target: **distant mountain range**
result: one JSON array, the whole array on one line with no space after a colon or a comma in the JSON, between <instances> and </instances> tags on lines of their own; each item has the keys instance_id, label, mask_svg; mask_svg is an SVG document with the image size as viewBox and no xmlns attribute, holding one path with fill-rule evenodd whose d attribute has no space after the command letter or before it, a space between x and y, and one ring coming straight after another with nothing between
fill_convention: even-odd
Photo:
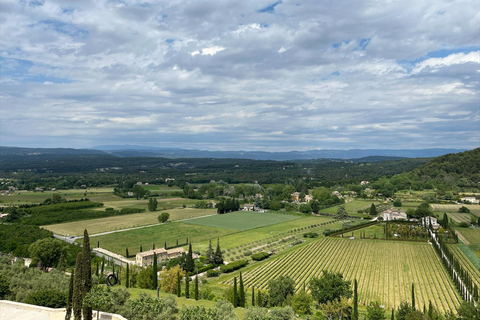
<instances>
[{"instance_id":1,"label":"distant mountain range","mask_svg":"<svg viewBox=\"0 0 480 320\"><path fill-rule=\"evenodd\" d=\"M404 158L435 157L451 153L456 153L465 151L465 149L448 149L444 148L430 149L403 149L399 150L387 149L363 149L341 150L319 150L276 152L250 151L220 151L194 150L174 148L159 148L128 145L116 146L108 145L110 146L96 146L91 149L104 151L110 154L123 157L139 156L154 157L179 158L231 158L261 160L275 160L279 161L294 160L321 159L355 159L376 156L400 158Z\"/></svg>"},{"instance_id":2,"label":"distant mountain range","mask_svg":"<svg viewBox=\"0 0 480 320\"><path fill-rule=\"evenodd\" d=\"M175 148L162 148L128 145L106 145L104 146L97 146L90 149L56 148L32 148L10 147L0 147L0 156L14 155L18 156L55 155L73 155L77 154L100 155L108 155L120 157L150 157L179 158L228 158L262 160L275 160L279 161L321 159L358 159L362 158L363 161L377 161L398 160L402 158L427 158L436 157L451 153L457 153L465 151L465 149L448 149L444 148L430 149L403 149L399 150L387 149L363 149L341 150L320 150L277 152L247 151L220 151L194 150Z\"/></svg>"}]
</instances>

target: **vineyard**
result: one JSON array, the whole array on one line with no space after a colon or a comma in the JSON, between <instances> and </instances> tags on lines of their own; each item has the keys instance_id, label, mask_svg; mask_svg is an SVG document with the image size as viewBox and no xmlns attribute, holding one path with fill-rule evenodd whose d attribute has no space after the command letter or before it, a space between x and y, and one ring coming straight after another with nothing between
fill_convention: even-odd
<instances>
[{"instance_id":1,"label":"vineyard","mask_svg":"<svg viewBox=\"0 0 480 320\"><path fill-rule=\"evenodd\" d=\"M471 220L471 215L467 213L448 213L448 217L453 219L454 220L459 223L464 222L470 224Z\"/></svg>"},{"instance_id":2,"label":"vineyard","mask_svg":"<svg viewBox=\"0 0 480 320\"><path fill-rule=\"evenodd\" d=\"M472 277L473 282L479 286L480 288L480 270L474 266L472 262L467 258L458 245L450 245L449 248L451 251L461 264L468 272Z\"/></svg>"},{"instance_id":3,"label":"vineyard","mask_svg":"<svg viewBox=\"0 0 480 320\"><path fill-rule=\"evenodd\" d=\"M245 286L266 289L268 281L282 275L286 275L295 280L297 290L308 284L311 277L319 277L324 269L342 273L345 279L350 280L357 279L359 288L359 303L367 304L372 301L377 301L389 308L398 306L402 300L411 301L411 284L415 283L417 306L428 305L429 300L442 311L453 310L460 304L460 298L453 284L432 247L427 243L414 243L374 240L354 240L329 237L305 246L298 250L274 260L268 262L243 274ZM232 284L233 279L229 279L225 283Z\"/></svg>"},{"instance_id":4,"label":"vineyard","mask_svg":"<svg viewBox=\"0 0 480 320\"><path fill-rule=\"evenodd\" d=\"M470 243L471 244L480 244L480 229L458 228L457 231L461 232L467 239Z\"/></svg>"}]
</instances>

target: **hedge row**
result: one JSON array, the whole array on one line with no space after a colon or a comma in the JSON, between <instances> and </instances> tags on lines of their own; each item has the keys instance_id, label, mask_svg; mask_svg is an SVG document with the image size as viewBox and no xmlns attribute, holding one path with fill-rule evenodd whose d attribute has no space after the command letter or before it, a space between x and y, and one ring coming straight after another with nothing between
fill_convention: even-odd
<instances>
[{"instance_id":1,"label":"hedge row","mask_svg":"<svg viewBox=\"0 0 480 320\"><path fill-rule=\"evenodd\" d=\"M245 260L237 260L239 261L232 262L227 265L222 265L221 264L220 269L223 273L227 273L232 272L241 268L247 265L249 261Z\"/></svg>"},{"instance_id":2,"label":"hedge row","mask_svg":"<svg viewBox=\"0 0 480 320\"><path fill-rule=\"evenodd\" d=\"M269 255L267 252L258 252L260 253L256 253L251 256L252 259L256 261L260 261L265 259L270 256Z\"/></svg>"}]
</instances>

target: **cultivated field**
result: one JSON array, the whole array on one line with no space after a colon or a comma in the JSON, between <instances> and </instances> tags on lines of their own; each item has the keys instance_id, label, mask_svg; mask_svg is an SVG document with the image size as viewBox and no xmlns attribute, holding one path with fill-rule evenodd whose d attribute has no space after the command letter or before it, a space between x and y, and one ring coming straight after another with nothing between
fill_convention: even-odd
<instances>
[{"instance_id":1,"label":"cultivated field","mask_svg":"<svg viewBox=\"0 0 480 320\"><path fill-rule=\"evenodd\" d=\"M417 306L428 305L429 300L442 311L453 310L459 305L460 299L453 284L438 258L432 247L427 243L385 241L377 240L354 240L329 237L304 246L288 254L267 262L243 274L245 286L266 289L268 281L281 275L287 275L294 279L298 290L308 283L312 277L319 277L324 269L342 273L347 280L357 279L359 287L359 302L367 304L372 301L377 301L389 308L398 306L402 300L411 301L411 283L415 284ZM225 283L231 284L231 279Z\"/></svg>"},{"instance_id":2,"label":"cultivated field","mask_svg":"<svg viewBox=\"0 0 480 320\"><path fill-rule=\"evenodd\" d=\"M433 211L444 212L458 212L460 207L464 206L471 210L470 211L470 212L478 216L480 216L480 205L459 204L431 204Z\"/></svg>"},{"instance_id":3,"label":"cultivated field","mask_svg":"<svg viewBox=\"0 0 480 320\"><path fill-rule=\"evenodd\" d=\"M456 212L458 213L449 213L447 214L449 218L451 218L457 222L459 223L464 222L470 224L471 220L471 215L467 213L460 213Z\"/></svg>"},{"instance_id":4,"label":"cultivated field","mask_svg":"<svg viewBox=\"0 0 480 320\"><path fill-rule=\"evenodd\" d=\"M455 230L458 231L471 243L469 244L480 244L480 229L460 228L459 228Z\"/></svg>"},{"instance_id":5,"label":"cultivated field","mask_svg":"<svg viewBox=\"0 0 480 320\"><path fill-rule=\"evenodd\" d=\"M292 220L299 219L301 216L294 215L270 213L266 213L242 211L238 211L225 214L221 214L193 220L185 221L185 223L227 229L242 231L275 224Z\"/></svg>"},{"instance_id":6,"label":"cultivated field","mask_svg":"<svg viewBox=\"0 0 480 320\"><path fill-rule=\"evenodd\" d=\"M469 251L468 247L461 245L449 245L450 250L459 261L462 265L469 273L473 281L480 287L480 261L476 257L471 251L469 252L470 258L465 255L464 250L467 252ZM473 260L477 263L475 264L470 260Z\"/></svg>"},{"instance_id":7,"label":"cultivated field","mask_svg":"<svg viewBox=\"0 0 480 320\"><path fill-rule=\"evenodd\" d=\"M381 203L377 201L367 200L369 201L358 200L354 200L352 201L347 203L343 205L348 213L351 214L356 214L357 210L361 210L370 208L371 204L375 203L376 206L380 204ZM331 214L336 214L339 206L336 206L332 207L320 210L322 212L328 213Z\"/></svg>"},{"instance_id":8,"label":"cultivated field","mask_svg":"<svg viewBox=\"0 0 480 320\"><path fill-rule=\"evenodd\" d=\"M168 212L170 215L170 221L179 220L209 215L217 213L215 209L207 209L178 208L165 211L158 211L116 216L96 219L71 222L44 226L42 227L57 234L64 235L68 234L72 236L82 235L84 230L87 229L90 235L103 232L145 225L158 224L157 217L163 212Z\"/></svg>"},{"instance_id":9,"label":"cultivated field","mask_svg":"<svg viewBox=\"0 0 480 320\"><path fill-rule=\"evenodd\" d=\"M197 250L195 244L201 241L212 239L216 241L217 238L232 232L231 230L204 226L187 224L182 222L172 222L170 223L121 232L100 236L91 237L91 241L92 245L96 245L96 241L100 241L100 247L125 256L125 248L128 247L130 255L138 252L141 244L144 251L152 249L154 243L157 248L163 247L166 240L168 246L175 245L178 238L179 243L185 243L187 237L193 245L193 250Z\"/></svg>"}]
</instances>

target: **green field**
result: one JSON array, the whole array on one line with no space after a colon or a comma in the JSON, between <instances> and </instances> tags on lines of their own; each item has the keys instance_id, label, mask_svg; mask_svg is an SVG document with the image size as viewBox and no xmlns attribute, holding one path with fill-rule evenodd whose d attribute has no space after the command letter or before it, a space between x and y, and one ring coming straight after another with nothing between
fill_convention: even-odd
<instances>
[{"instance_id":1,"label":"green field","mask_svg":"<svg viewBox=\"0 0 480 320\"><path fill-rule=\"evenodd\" d=\"M458 212L460 207L464 206L471 210L470 211L470 212L478 216L480 215L480 205L459 204L431 204L433 211L444 212Z\"/></svg>"},{"instance_id":2,"label":"green field","mask_svg":"<svg viewBox=\"0 0 480 320\"><path fill-rule=\"evenodd\" d=\"M474 283L476 283L480 288L480 261L470 249L466 245L460 244L462 245L449 245L450 250L462 265L466 269L470 275Z\"/></svg>"},{"instance_id":3,"label":"green field","mask_svg":"<svg viewBox=\"0 0 480 320\"><path fill-rule=\"evenodd\" d=\"M458 223L465 222L469 224L471 223L471 217L473 216L467 213L460 213L456 212L458 213L447 213L448 217L454 220Z\"/></svg>"},{"instance_id":4,"label":"green field","mask_svg":"<svg viewBox=\"0 0 480 320\"><path fill-rule=\"evenodd\" d=\"M50 198L55 194L60 194L64 198L68 200L72 200L76 199L87 198L94 202L114 201L121 198L119 198L113 195L113 188L105 187L100 188L78 189L50 191L38 192L21 190L16 192L8 196L1 196L0 200L6 203L42 203L45 199Z\"/></svg>"},{"instance_id":5,"label":"green field","mask_svg":"<svg viewBox=\"0 0 480 320\"><path fill-rule=\"evenodd\" d=\"M355 240L329 237L312 243L263 264L244 273L243 277L246 287L254 287L262 289L266 289L268 281L282 275L287 275L295 280L297 291L313 277L318 277L324 269L336 272L341 272L347 280L357 279L359 288L359 302L367 304L373 301L377 301L389 308L398 306L402 300L411 301L411 284L415 283L416 293L416 301L419 306L427 305L430 300L438 308L443 311L454 310L460 304L460 298L453 284L438 258L432 247L426 243L371 240ZM231 277L224 283L232 284Z\"/></svg>"},{"instance_id":6,"label":"green field","mask_svg":"<svg viewBox=\"0 0 480 320\"><path fill-rule=\"evenodd\" d=\"M377 201L367 200L368 201L360 200L354 200L352 201L347 203L343 205L348 213L351 214L356 214L357 210L361 210L370 208L371 204L375 203L376 206L380 204L381 203ZM332 214L336 214L339 206L335 206L333 207L332 207L320 210L322 212Z\"/></svg>"},{"instance_id":7,"label":"green field","mask_svg":"<svg viewBox=\"0 0 480 320\"><path fill-rule=\"evenodd\" d=\"M68 234L72 236L82 235L84 230L87 229L90 235L103 232L145 225L157 224L158 220L157 217L164 211L156 211L154 212L149 212L126 215L115 216L103 218L64 223L45 226L42 227L57 234L64 235ZM180 220L214 214L216 213L215 209L207 209L177 208L165 211L171 215L169 221Z\"/></svg>"},{"instance_id":8,"label":"green field","mask_svg":"<svg viewBox=\"0 0 480 320\"><path fill-rule=\"evenodd\" d=\"M190 224L207 226L240 231L243 231L275 224L292 220L299 219L301 216L283 214L240 211L212 216L186 221L184 223Z\"/></svg>"},{"instance_id":9,"label":"green field","mask_svg":"<svg viewBox=\"0 0 480 320\"><path fill-rule=\"evenodd\" d=\"M125 248L128 247L130 255L138 252L141 244L144 251L152 249L153 243L158 247L163 247L166 240L168 246L175 245L178 238L179 243L185 243L187 237L191 243L192 242L194 250L197 251L195 244L199 242L211 239L215 240L219 237L230 233L233 231L225 229L188 224L181 222L174 222L165 224L122 232L119 232L106 235L91 237L91 243L95 245L98 240L100 243L100 247L125 256Z\"/></svg>"},{"instance_id":10,"label":"green field","mask_svg":"<svg viewBox=\"0 0 480 320\"><path fill-rule=\"evenodd\" d=\"M470 244L480 244L480 229L460 228L455 229L460 232L466 238Z\"/></svg>"},{"instance_id":11,"label":"green field","mask_svg":"<svg viewBox=\"0 0 480 320\"><path fill-rule=\"evenodd\" d=\"M269 238L273 239L289 235L288 231L303 228L312 225L334 220L330 218L309 216L276 224L235 233L221 237L220 240L222 250L228 250L255 243L256 242L259 246L263 242L268 241ZM195 245L195 250L199 250L201 252L205 252L208 247L208 241L204 241ZM325 228L336 229L341 227L341 223L339 221L338 223L325 226Z\"/></svg>"}]
</instances>

